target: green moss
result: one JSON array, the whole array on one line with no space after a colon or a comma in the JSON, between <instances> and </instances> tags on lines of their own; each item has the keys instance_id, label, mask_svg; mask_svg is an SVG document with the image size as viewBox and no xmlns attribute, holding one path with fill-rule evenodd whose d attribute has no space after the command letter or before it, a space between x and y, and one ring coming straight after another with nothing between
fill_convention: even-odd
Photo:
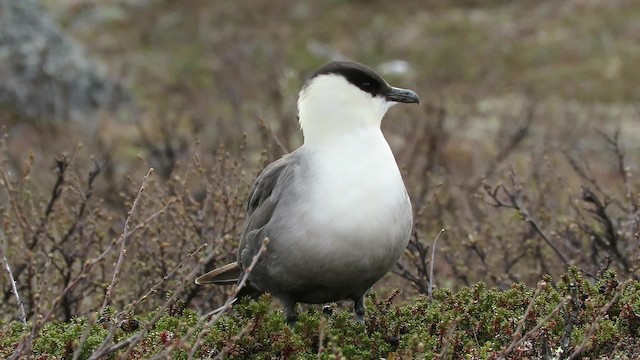
<instances>
[{"instance_id":1,"label":"green moss","mask_svg":"<svg viewBox=\"0 0 640 360\"><path fill-rule=\"evenodd\" d=\"M8 358L11 354L16 345L19 343L25 333L28 331L28 327L19 322L14 322L8 323L0 320L0 358Z\"/></svg>"},{"instance_id":2,"label":"green moss","mask_svg":"<svg viewBox=\"0 0 640 360\"><path fill-rule=\"evenodd\" d=\"M633 348L640 328L638 309L640 302L640 282L631 282L623 291L614 272L604 272L597 281L587 280L577 268L570 268L555 284L550 277L545 277L539 292L522 284L515 284L503 291L480 283L453 292L445 289L436 290L432 299L420 296L403 304L396 304L397 291L384 299L372 294L367 298L367 325L356 323L350 307L327 316L312 307L300 313L298 322L293 326L287 325L281 312L272 310L269 295L236 304L232 311L221 317L203 337L196 356L203 357L223 352L228 359L317 359L320 350L322 360L343 356L350 359L436 357L446 347L449 359L475 358L484 359L494 358L514 341L518 324L522 322L522 335L527 334L528 341L514 348L512 356L534 357L539 355L544 347L558 350L565 335L565 324L568 318L572 321L569 350L573 351L591 331L584 354L595 358L609 355L622 348ZM198 324L199 317L192 309L181 310L173 306L154 324L149 323L158 311L131 317L141 326L150 325L148 335L134 348L135 358L152 356L172 346L171 354L174 359L185 359L203 326ZM51 322L46 324L34 343L33 352L39 357L68 358L74 353L87 326L87 318L77 318L68 323ZM14 322L1 324L0 355L9 356L29 327ZM101 344L108 332L108 327L99 322L92 326L88 339L82 344L81 358L87 358ZM137 328L118 327L115 337L118 342L137 333ZM572 293L577 297L547 319L561 300ZM603 316L603 308L613 300L611 306ZM187 333L196 326L193 336L186 339ZM108 319L113 316L111 309L104 317ZM530 310L523 322L523 316L531 303ZM591 327L598 318L597 327Z\"/></svg>"},{"instance_id":3,"label":"green moss","mask_svg":"<svg viewBox=\"0 0 640 360\"><path fill-rule=\"evenodd\" d=\"M79 344L88 324L87 318L74 318L70 323L62 323L50 322L44 325L40 335L34 342L33 347L35 355L45 355L63 358L70 358ZM107 329L99 324L93 324L86 341L82 344L82 348L80 354L80 359L86 359L98 348L108 333Z\"/></svg>"}]
</instances>

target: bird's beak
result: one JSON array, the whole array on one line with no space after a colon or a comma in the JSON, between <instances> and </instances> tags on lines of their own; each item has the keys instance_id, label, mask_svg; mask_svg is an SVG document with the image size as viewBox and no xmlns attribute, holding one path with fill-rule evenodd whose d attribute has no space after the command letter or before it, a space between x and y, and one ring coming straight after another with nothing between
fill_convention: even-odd
<instances>
[{"instance_id":1,"label":"bird's beak","mask_svg":"<svg viewBox=\"0 0 640 360\"><path fill-rule=\"evenodd\" d=\"M391 89L386 96L386 100L391 102L406 103L415 103L419 104L419 99L416 93L413 91L406 89L391 87Z\"/></svg>"}]
</instances>

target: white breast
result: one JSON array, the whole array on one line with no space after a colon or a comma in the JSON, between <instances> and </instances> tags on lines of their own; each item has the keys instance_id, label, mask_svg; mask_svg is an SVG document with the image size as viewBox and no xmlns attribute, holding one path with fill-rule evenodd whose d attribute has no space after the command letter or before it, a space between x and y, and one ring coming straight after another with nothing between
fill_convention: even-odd
<instances>
[{"instance_id":1,"label":"white breast","mask_svg":"<svg viewBox=\"0 0 640 360\"><path fill-rule=\"evenodd\" d=\"M363 266L386 267L395 262L405 247L411 225L411 205L399 170L392 153L380 129L372 127L349 132L318 149L309 149L313 172L309 186L309 201L307 205L313 208L309 215L307 227L314 229L314 238L323 240L319 243L307 244L317 254L325 254L327 258L341 264L347 259L352 262L356 259L363 259ZM381 261L385 264L369 264Z\"/></svg>"}]
</instances>

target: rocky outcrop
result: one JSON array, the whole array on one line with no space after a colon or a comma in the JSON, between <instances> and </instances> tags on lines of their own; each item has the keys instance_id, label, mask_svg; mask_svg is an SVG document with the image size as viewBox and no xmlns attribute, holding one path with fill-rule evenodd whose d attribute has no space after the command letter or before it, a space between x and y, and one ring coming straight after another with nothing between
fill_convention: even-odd
<instances>
[{"instance_id":1,"label":"rocky outcrop","mask_svg":"<svg viewBox=\"0 0 640 360\"><path fill-rule=\"evenodd\" d=\"M108 76L104 68L84 51L82 45L66 35L62 29L53 22L35 0L0 0L0 107L25 117L51 121L94 121L96 113L100 110L116 112L129 107L131 103L131 97L121 84Z\"/></svg>"}]
</instances>

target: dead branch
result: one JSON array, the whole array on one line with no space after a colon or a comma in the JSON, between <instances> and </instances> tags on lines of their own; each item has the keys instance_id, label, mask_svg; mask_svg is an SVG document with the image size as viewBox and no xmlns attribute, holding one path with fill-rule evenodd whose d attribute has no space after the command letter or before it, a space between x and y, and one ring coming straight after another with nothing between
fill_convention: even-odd
<instances>
[{"instance_id":1,"label":"dead branch","mask_svg":"<svg viewBox=\"0 0 640 360\"><path fill-rule=\"evenodd\" d=\"M530 224L533 228L542 238L564 264L568 265L569 261L566 257L555 245L551 239L541 227L538 220L532 216L528 209L524 206L521 194L522 190L521 186L517 183L514 170L512 169L509 176L511 183L511 190L507 189L504 185L500 184L494 187L485 183L484 190L493 202L487 202L488 204L498 208L507 208L516 210L523 220ZM505 196L506 200L501 199L501 194Z\"/></svg>"},{"instance_id":2,"label":"dead branch","mask_svg":"<svg viewBox=\"0 0 640 360\"><path fill-rule=\"evenodd\" d=\"M568 301L570 301L570 296L566 296L568 297L563 298L557 306L548 314L542 320L538 322L536 326L530 330L523 336L517 340L513 341L506 349L502 351L498 359L504 360L507 355L517 346L523 342L528 340L554 316L565 306Z\"/></svg>"},{"instance_id":3,"label":"dead branch","mask_svg":"<svg viewBox=\"0 0 640 360\"><path fill-rule=\"evenodd\" d=\"M568 358L570 360L578 358L582 352L586 349L587 344L589 340L593 335L598 327L598 323L605 317L609 309L615 304L622 293L631 280L628 280L623 283L619 285L615 294L612 299L599 310L597 316L593 320L590 326L586 329L582 343L578 346Z\"/></svg>"},{"instance_id":4,"label":"dead branch","mask_svg":"<svg viewBox=\"0 0 640 360\"><path fill-rule=\"evenodd\" d=\"M249 276L257 264L259 259L266 253L269 239L265 237L260 248L253 258L248 268L244 269L244 273L234 290L222 307L213 311L200 319L205 319L214 314L216 314L209 321L205 323L202 329L196 339L189 354L189 359L193 359L194 354L200 346L203 336L207 334L212 325L216 323L221 318L223 314L227 312L235 301L241 290L246 286ZM192 327L186 336L190 338L190 333L200 326Z\"/></svg>"},{"instance_id":5,"label":"dead branch","mask_svg":"<svg viewBox=\"0 0 640 360\"><path fill-rule=\"evenodd\" d=\"M513 151L515 151L522 142L528 135L530 131L531 125L535 117L535 113L537 102L533 101L523 110L523 114L520 116L524 119L514 132L508 136L506 143L499 149L498 153L485 171L483 175L465 186L470 191L477 189L483 183L484 179L491 177L502 163L506 160Z\"/></svg>"},{"instance_id":6,"label":"dead branch","mask_svg":"<svg viewBox=\"0 0 640 360\"><path fill-rule=\"evenodd\" d=\"M428 295L429 299L432 299L433 283L433 271L435 259L435 254L436 244L441 235L445 232L445 231L444 227L437 235L434 240L432 246L431 256L431 260L429 268L429 276Z\"/></svg>"},{"instance_id":7,"label":"dead branch","mask_svg":"<svg viewBox=\"0 0 640 360\"><path fill-rule=\"evenodd\" d=\"M16 299L17 305L20 312L19 318L22 323L26 325L26 313L24 308L24 304L19 294L18 289L15 278L12 273L11 268L5 255L0 248L0 260L2 260L3 266L8 275L9 280L11 284L12 290Z\"/></svg>"},{"instance_id":8,"label":"dead branch","mask_svg":"<svg viewBox=\"0 0 640 360\"><path fill-rule=\"evenodd\" d=\"M509 346L500 353L499 360L503 358L508 354L518 345L523 342L522 330L524 326L526 319L533 308L536 299L539 295L542 289L547 284L542 281L537 284L536 289L523 315L518 322L516 329L512 335L512 341Z\"/></svg>"},{"instance_id":9,"label":"dead branch","mask_svg":"<svg viewBox=\"0 0 640 360\"><path fill-rule=\"evenodd\" d=\"M126 253L126 241L131 232L130 227L131 218L136 208L142 193L146 187L146 182L153 172L153 168L150 168L148 172L143 179L142 184L130 210L126 219L121 237L118 241L121 245L119 256L114 269L112 280L107 289L103 303L101 312L105 311L108 304L110 303L113 290L118 281L119 272Z\"/></svg>"}]
</instances>

